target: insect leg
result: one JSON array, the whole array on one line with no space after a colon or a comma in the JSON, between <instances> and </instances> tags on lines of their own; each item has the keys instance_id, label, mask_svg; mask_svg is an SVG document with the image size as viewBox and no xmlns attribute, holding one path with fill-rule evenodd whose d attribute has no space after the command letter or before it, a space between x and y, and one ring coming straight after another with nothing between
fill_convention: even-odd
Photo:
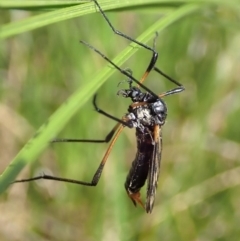
<instances>
[{"instance_id":1,"label":"insect leg","mask_svg":"<svg viewBox=\"0 0 240 241\"><path fill-rule=\"evenodd\" d=\"M43 173L42 175L36 177L25 179L17 180L12 183L23 182L28 182L37 180L42 179L52 180L71 183L87 186L96 186L99 180L105 164L110 153L117 139L124 127L124 126L128 126L131 127L130 125L122 120L115 117L98 108L96 101L96 94L93 99L93 104L94 106L96 111L118 122L115 126L106 137L105 140L93 140L71 139L56 139L52 141L55 142L94 142L96 143L107 142L111 141L107 150L98 168L93 177L91 182L87 182L71 179L58 177L47 175Z\"/></svg>"},{"instance_id":2,"label":"insect leg","mask_svg":"<svg viewBox=\"0 0 240 241\"><path fill-rule=\"evenodd\" d=\"M110 27L114 33L133 42L144 48L153 52L153 54L149 64L145 72L139 82L142 83L143 83L149 74L152 69L159 73L165 77L170 81L174 83L180 87L179 90L181 87L183 92L184 88L180 83L179 83L166 74L162 72L159 68L155 67L158 57L158 53L155 50L156 45L156 41L158 37L158 32L156 32L156 35L153 41L153 46L152 48L126 35L118 30L115 29L100 6L96 0L93 0L97 6L100 12ZM140 84L138 85L142 87Z\"/></svg>"},{"instance_id":3,"label":"insect leg","mask_svg":"<svg viewBox=\"0 0 240 241\"><path fill-rule=\"evenodd\" d=\"M156 63L158 58L158 54L155 50L156 42L156 40L158 36L158 32L156 32L156 35L153 41L153 54L149 64L145 72L139 82L142 83L144 82L147 77L154 67Z\"/></svg>"},{"instance_id":4,"label":"insect leg","mask_svg":"<svg viewBox=\"0 0 240 241\"><path fill-rule=\"evenodd\" d=\"M14 181L13 183L25 182L36 181L34 180L44 179L57 181L71 183L86 186L95 186L97 185L102 173L103 169L111 151L117 139L124 127L125 126L120 125L116 131L116 133L112 140L111 141L107 150L98 168L93 177L91 182L88 182L82 181L66 178L57 177L49 175L43 174L39 176L27 179L23 179Z\"/></svg>"},{"instance_id":5,"label":"insect leg","mask_svg":"<svg viewBox=\"0 0 240 241\"><path fill-rule=\"evenodd\" d=\"M119 70L125 75L127 76L131 79L144 89L156 97L156 95L147 88L145 86L141 85L145 80L151 71L153 69L160 74L172 82L179 86L174 93L176 93L180 92L184 90L184 87L179 83L161 71L159 68L155 67L156 62L158 58L158 54L155 50L156 42L157 36L158 38L158 34L156 31L156 35L153 42L153 47L151 47L140 42L123 33L116 29L114 27L109 20L97 1L98 0L93 0L102 15L114 33L137 44L142 47L153 52L153 54L149 64L145 72L140 80L141 81L136 81L133 77L129 77L126 73L126 72L120 70L120 68L117 68ZM93 49L94 51L98 53L109 62L116 68L113 63L110 62L105 56L95 49L88 44L82 41L79 41L82 43ZM170 93L166 94L169 95Z\"/></svg>"},{"instance_id":6,"label":"insect leg","mask_svg":"<svg viewBox=\"0 0 240 241\"><path fill-rule=\"evenodd\" d=\"M120 119L109 114L101 109L99 109L96 103L96 100L97 96L95 93L93 100L93 104L95 108L96 111L101 114L120 123L124 126L129 126L127 127L132 128L132 126L126 122L121 119Z\"/></svg>"},{"instance_id":7,"label":"insect leg","mask_svg":"<svg viewBox=\"0 0 240 241\"><path fill-rule=\"evenodd\" d=\"M105 139L98 139L100 140L94 139L71 139L61 138L57 138L52 140L51 143L62 142L68 142L79 143L77 142L86 143L108 143L112 138L118 128L121 124L119 123L117 123L110 132L106 135Z\"/></svg>"},{"instance_id":8,"label":"insect leg","mask_svg":"<svg viewBox=\"0 0 240 241\"><path fill-rule=\"evenodd\" d=\"M164 93L159 95L160 98L165 97L165 96L174 94L184 91L185 89L183 85L166 74L162 72L159 68L155 67L154 66L154 70L163 76L168 80L178 86L178 87L168 91Z\"/></svg>"},{"instance_id":9,"label":"insect leg","mask_svg":"<svg viewBox=\"0 0 240 241\"><path fill-rule=\"evenodd\" d=\"M138 41L125 34L114 28L114 26L113 26L108 18L100 6L97 0L92 0L96 5L98 7L99 11L102 15L114 33L126 39L131 41L148 50L152 51L152 52L157 54L154 48L153 48Z\"/></svg>"},{"instance_id":10,"label":"insect leg","mask_svg":"<svg viewBox=\"0 0 240 241\"><path fill-rule=\"evenodd\" d=\"M166 92L166 93L159 95L160 98L165 96L168 95L169 95L181 92L185 90L184 86L180 83L169 76L162 71L158 68L154 66L153 69L158 73L163 76L168 80L178 86L178 87ZM157 37L158 37L158 33L157 32L153 42L153 48L155 49Z\"/></svg>"},{"instance_id":11,"label":"insect leg","mask_svg":"<svg viewBox=\"0 0 240 241\"><path fill-rule=\"evenodd\" d=\"M97 95L94 95L93 102L94 107L97 112L106 116L109 118L114 120L118 122L113 128L107 135L105 138L106 139L95 140L97 139L74 139L58 138L54 139L51 141L52 143L59 142L75 142L92 143L107 143L111 140L119 126L122 124L122 125L127 126L130 128L132 127L129 124L122 120L113 116L98 108L96 101Z\"/></svg>"},{"instance_id":12,"label":"insect leg","mask_svg":"<svg viewBox=\"0 0 240 241\"><path fill-rule=\"evenodd\" d=\"M144 80L145 80L149 73L151 71L155 64L158 58L158 54L155 50L155 46L154 44L153 48L138 41L125 34L114 28L110 21L107 17L103 10L101 8L97 1L98 0L93 0L97 6L100 12L110 27L114 33L137 44L142 47L148 50L152 51L153 54L151 59L149 65L146 70L140 81L141 84ZM155 41L154 42L155 44Z\"/></svg>"},{"instance_id":13,"label":"insect leg","mask_svg":"<svg viewBox=\"0 0 240 241\"><path fill-rule=\"evenodd\" d=\"M124 75L128 77L128 78L132 80L136 83L141 87L151 94L155 97L158 98L158 96L148 88L140 82L130 74L128 70L125 70L121 68L118 66L106 56L94 47L88 43L84 41L80 40L80 43L84 44L86 46L91 49L98 54L104 59L108 62L115 68Z\"/></svg>"}]
</instances>

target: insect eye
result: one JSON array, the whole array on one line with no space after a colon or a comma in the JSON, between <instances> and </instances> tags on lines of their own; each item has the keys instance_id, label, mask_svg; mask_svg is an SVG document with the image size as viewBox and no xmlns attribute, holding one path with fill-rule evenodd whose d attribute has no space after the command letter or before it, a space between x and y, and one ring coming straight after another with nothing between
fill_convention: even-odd
<instances>
[{"instance_id":1,"label":"insect eye","mask_svg":"<svg viewBox=\"0 0 240 241\"><path fill-rule=\"evenodd\" d=\"M132 97L136 97L139 93L137 91L133 91L132 93Z\"/></svg>"},{"instance_id":2,"label":"insect eye","mask_svg":"<svg viewBox=\"0 0 240 241\"><path fill-rule=\"evenodd\" d=\"M139 89L135 87L134 86L131 90L132 94L131 92L131 96L134 102L134 99L136 102L136 98L139 97L139 96L141 93Z\"/></svg>"},{"instance_id":3,"label":"insect eye","mask_svg":"<svg viewBox=\"0 0 240 241\"><path fill-rule=\"evenodd\" d=\"M165 112L166 111L164 106L162 105L160 105L155 108L156 112L160 112L158 113Z\"/></svg>"},{"instance_id":4,"label":"insect eye","mask_svg":"<svg viewBox=\"0 0 240 241\"><path fill-rule=\"evenodd\" d=\"M167 112L167 109L165 104L159 101L154 103L153 102L152 108L153 112L158 115L159 114L165 116Z\"/></svg>"}]
</instances>

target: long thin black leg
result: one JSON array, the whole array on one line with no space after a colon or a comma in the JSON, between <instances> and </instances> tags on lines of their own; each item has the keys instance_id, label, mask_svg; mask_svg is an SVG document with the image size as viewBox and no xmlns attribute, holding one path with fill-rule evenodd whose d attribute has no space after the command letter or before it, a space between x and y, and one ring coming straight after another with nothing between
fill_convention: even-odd
<instances>
[{"instance_id":1,"label":"long thin black leg","mask_svg":"<svg viewBox=\"0 0 240 241\"><path fill-rule=\"evenodd\" d=\"M146 87L141 84L146 78L155 65L156 62L158 58L158 54L155 50L155 46L151 47L136 40L116 29L115 29L97 1L98 0L93 0L97 7L98 7L99 11L104 18L107 23L114 33L126 39L131 41L144 48L151 51L153 53L149 64L142 78L138 81L133 77L128 75L126 72L117 66L112 62L104 55L99 51L89 44L83 41L79 41L92 49L99 54L106 60L110 63L122 73L131 79L144 89L150 93L154 96L157 97L157 95L155 94L150 90ZM154 42L155 44L155 39Z\"/></svg>"},{"instance_id":2,"label":"long thin black leg","mask_svg":"<svg viewBox=\"0 0 240 241\"><path fill-rule=\"evenodd\" d=\"M158 96L148 88L144 85L141 83L135 78L127 71L123 69L118 66L113 62L106 56L94 47L88 43L84 41L80 40L80 44L81 43L85 45L89 48L96 52L97 53L104 59L108 62L115 68L120 72L132 80L136 83L142 88L144 89L155 97L158 98ZM151 61L151 63L153 62L155 61Z\"/></svg>"},{"instance_id":3,"label":"long thin black leg","mask_svg":"<svg viewBox=\"0 0 240 241\"><path fill-rule=\"evenodd\" d=\"M96 103L96 100L97 96L95 93L93 100L93 104L95 108L96 111L101 114L107 117L120 123L125 126L129 126L127 127L131 128L133 127L124 121L116 117L115 117L100 109L98 107Z\"/></svg>"},{"instance_id":4,"label":"long thin black leg","mask_svg":"<svg viewBox=\"0 0 240 241\"><path fill-rule=\"evenodd\" d=\"M17 180L13 182L12 181L12 185L14 183L28 182L35 181L41 179L52 180L57 181L70 183L87 186L95 186L97 185L99 181L104 167L110 153L117 139L124 127L121 125L119 125L115 135L110 144L99 166L93 177L91 182L88 182L71 179L58 177L53 176L44 174L44 173L41 175L36 177L25 179Z\"/></svg>"},{"instance_id":5,"label":"long thin black leg","mask_svg":"<svg viewBox=\"0 0 240 241\"><path fill-rule=\"evenodd\" d=\"M166 74L154 65L153 69L158 73L164 77L171 82L180 87L175 88L164 93L160 95L159 96L159 97L163 97L165 96L174 94L184 91L185 89L183 85ZM156 33L156 35L153 41L153 47L155 50L156 45L156 41L158 36L158 33Z\"/></svg>"},{"instance_id":6,"label":"long thin black leg","mask_svg":"<svg viewBox=\"0 0 240 241\"><path fill-rule=\"evenodd\" d=\"M119 124L122 124L123 126L127 126L130 128L132 128L133 127L121 119L117 118L98 108L97 103L97 96L95 93L93 100L93 104L96 111L101 114L113 120L118 122L118 124L114 126L114 128L109 132L105 138L106 139L95 140L97 139L73 139L57 138L52 140L51 143L60 142L73 142L78 143L76 142L87 143L107 143L111 140L119 126ZM130 74L129 70L127 70Z\"/></svg>"},{"instance_id":7,"label":"long thin black leg","mask_svg":"<svg viewBox=\"0 0 240 241\"><path fill-rule=\"evenodd\" d=\"M80 139L58 138L52 140L51 143L62 142L80 143L107 143L111 140L120 124L121 123L117 123L110 132L106 135L105 139Z\"/></svg>"},{"instance_id":8,"label":"long thin black leg","mask_svg":"<svg viewBox=\"0 0 240 241\"><path fill-rule=\"evenodd\" d=\"M96 5L98 7L99 11L102 15L114 33L120 36L137 44L140 46L157 54L154 48L153 48L138 41L134 39L129 36L128 36L120 31L114 28L114 26L113 26L104 12L97 1L98 0L92 0Z\"/></svg>"},{"instance_id":9,"label":"long thin black leg","mask_svg":"<svg viewBox=\"0 0 240 241\"><path fill-rule=\"evenodd\" d=\"M169 76L160 70L159 68L155 67L154 66L154 70L163 76L171 82L175 84L184 90L184 86L180 83Z\"/></svg>"},{"instance_id":10,"label":"long thin black leg","mask_svg":"<svg viewBox=\"0 0 240 241\"><path fill-rule=\"evenodd\" d=\"M29 182L38 180L42 179L51 180L57 181L70 183L82 185L87 186L93 186L97 185L92 182L88 182L80 181L72 179L57 177L49 175L47 175L43 173L42 175L27 179L26 179L14 180L16 181L12 182L12 184L14 183Z\"/></svg>"},{"instance_id":11,"label":"long thin black leg","mask_svg":"<svg viewBox=\"0 0 240 241\"><path fill-rule=\"evenodd\" d=\"M179 93L185 90L184 86L169 76L164 73L159 69L156 67L154 67L154 70L166 78L166 79L175 84L178 86L179 86L179 87L172 89L163 93L159 95L160 98L170 95L174 94Z\"/></svg>"},{"instance_id":12,"label":"long thin black leg","mask_svg":"<svg viewBox=\"0 0 240 241\"><path fill-rule=\"evenodd\" d=\"M149 64L144 74L140 80L141 81L137 81L132 75L131 77L123 70L117 66L104 55L99 51L89 44L83 41L79 41L92 49L99 54L122 73L131 79L144 89L150 93L154 96L157 97L155 93L154 93L142 84L145 80L151 71L153 69L160 74L170 81L180 87L169 91L167 91L165 96L181 92L182 91L186 89L180 84L180 83L173 79L169 76L161 71L159 68L155 67L158 58L158 54L155 49L156 45L156 40L158 36L158 32L156 32L156 35L153 41L153 47L151 47L136 40L118 30L113 26L108 18L102 9L97 1L98 0L91 0L95 3L103 17L110 27L114 33L143 47L144 48L153 52L153 54Z\"/></svg>"},{"instance_id":13,"label":"long thin black leg","mask_svg":"<svg viewBox=\"0 0 240 241\"><path fill-rule=\"evenodd\" d=\"M153 48L152 48L154 52L153 51L153 55L147 68L145 72L139 82L142 83L144 82L147 77L154 67L156 63L158 58L158 54L155 50L156 44L156 40L158 37L158 32L154 33L156 34L153 41Z\"/></svg>"}]
</instances>

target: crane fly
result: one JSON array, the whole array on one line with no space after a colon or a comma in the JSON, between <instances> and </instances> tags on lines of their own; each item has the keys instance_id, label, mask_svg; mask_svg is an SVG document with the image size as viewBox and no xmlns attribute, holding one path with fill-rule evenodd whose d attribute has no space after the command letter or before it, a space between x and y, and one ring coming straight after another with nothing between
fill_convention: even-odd
<instances>
[{"instance_id":1,"label":"crane fly","mask_svg":"<svg viewBox=\"0 0 240 241\"><path fill-rule=\"evenodd\" d=\"M132 75L132 71L128 69L123 69L118 66L102 53L87 42L81 40L80 42L97 53L120 72L128 78L129 88L119 90L117 94L125 98L130 98L133 103L129 106L127 114L120 119L106 112L98 107L97 102L97 95L94 95L93 102L94 107L97 112L117 122L113 129L107 135L104 139L97 140L93 139L55 139L51 142L74 142L97 143L109 143L109 146L99 166L90 182L52 176L44 174L36 177L14 181L14 183L19 182L27 182L42 179L52 180L65 182L88 186L96 186L99 181L106 162L113 147L124 127L132 128L136 128L137 152L126 180L125 187L128 195L135 206L138 204L144 208L147 213L151 213L153 208L160 170L160 165L162 149L162 126L164 125L167 115L167 107L162 98L166 96L181 92L185 89L181 84L164 73L160 69L155 66L158 58L158 54L155 49L157 34L153 42L153 48L134 39L114 28L110 21L96 0L92 0L97 7L100 13L114 33L124 38L133 42L147 50L152 52L152 57L146 70L139 81ZM142 84L153 69L155 71L177 86L177 87L158 95ZM140 198L140 190L144 185L147 179L147 191L145 205ZM136 86L132 85L136 82Z\"/></svg>"}]
</instances>

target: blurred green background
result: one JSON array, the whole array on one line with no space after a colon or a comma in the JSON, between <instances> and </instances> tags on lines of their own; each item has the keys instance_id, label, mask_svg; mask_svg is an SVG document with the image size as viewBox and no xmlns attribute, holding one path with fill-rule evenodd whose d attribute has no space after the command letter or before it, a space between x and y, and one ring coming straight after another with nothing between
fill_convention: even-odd
<instances>
[{"instance_id":1,"label":"blurred green background","mask_svg":"<svg viewBox=\"0 0 240 241\"><path fill-rule=\"evenodd\" d=\"M15 184L0 196L0 240L89 240L158 240L171 241L176 240L221 241L225 240L238 241L240 236L240 169L239 165L240 157L240 96L240 52L239 9L221 5L205 5L203 1L201 10L174 23L159 34L157 49L159 53L158 67L184 85L187 90L179 95L170 96L165 99L169 109L167 122L163 128L163 150L160 180L153 213L149 215L140 207L135 208L125 193L124 183L136 151L135 131L126 128L118 140L109 158L98 186L93 188L43 180L32 183ZM37 130L76 89L87 84L107 63L95 53L79 43L80 39L87 41L112 59L128 45L128 41L113 34L101 15L95 13L46 26L1 40L0 51L0 167L1 174L21 149ZM34 163L25 167L17 179L32 177L44 171L47 174L87 181L91 179L107 148L107 144L84 144L56 143L49 146ZM103 138L116 123L94 112L91 96L87 102L57 136L65 138ZM108 17L116 28L131 36L136 38L150 26L169 11L174 13L176 6L166 5L167 8L156 7L126 10L107 12ZM98 106L120 119L127 111L129 100L116 96L117 91L121 88L126 88L127 84L118 85L125 77L117 72L98 90ZM142 48L121 67L132 69L135 77L140 78L147 66L152 54ZM175 87L154 71L144 83L158 94ZM40 12L1 9L0 25L23 19ZM145 188L141 196L145 201Z\"/></svg>"}]
</instances>

